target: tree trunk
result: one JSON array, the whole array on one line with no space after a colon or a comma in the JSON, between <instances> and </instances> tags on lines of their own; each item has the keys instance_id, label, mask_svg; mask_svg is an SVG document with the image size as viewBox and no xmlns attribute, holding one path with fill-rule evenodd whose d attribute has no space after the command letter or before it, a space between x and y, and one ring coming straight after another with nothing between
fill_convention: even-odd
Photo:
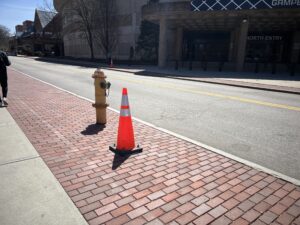
<instances>
[{"instance_id":1,"label":"tree trunk","mask_svg":"<svg viewBox=\"0 0 300 225\"><path fill-rule=\"evenodd\" d=\"M91 30L88 31L89 39L88 37L89 41L88 40L91 54L91 59L94 60L94 50L93 45L94 47L92 34Z\"/></svg>"}]
</instances>

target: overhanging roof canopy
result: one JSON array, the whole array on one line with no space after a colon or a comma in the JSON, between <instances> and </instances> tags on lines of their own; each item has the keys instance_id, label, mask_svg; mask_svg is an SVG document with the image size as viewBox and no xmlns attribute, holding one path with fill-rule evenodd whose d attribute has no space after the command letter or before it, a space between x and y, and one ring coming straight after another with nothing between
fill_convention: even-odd
<instances>
[{"instance_id":1,"label":"overhanging roof canopy","mask_svg":"<svg viewBox=\"0 0 300 225\"><path fill-rule=\"evenodd\" d=\"M194 11L208 11L229 10L245 10L266 9L287 8L300 8L300 0L192 0L191 3L191 10Z\"/></svg>"},{"instance_id":2,"label":"overhanging roof canopy","mask_svg":"<svg viewBox=\"0 0 300 225\"><path fill-rule=\"evenodd\" d=\"M160 18L166 18L169 24L169 28L183 27L184 29L191 30L218 31L231 31L237 27L243 19L249 19L249 32L255 31L278 32L278 31L282 32L300 30L300 8L289 8L279 9L275 8L271 9L260 9L252 10L254 9L234 10L215 10L193 11L191 9L191 2L172 2L167 3L158 3L145 5L142 10L143 19L159 23ZM244 2L247 0L239 0L239 2ZM220 2L221 0L212 2ZM206 0L208 3L210 0Z\"/></svg>"}]
</instances>

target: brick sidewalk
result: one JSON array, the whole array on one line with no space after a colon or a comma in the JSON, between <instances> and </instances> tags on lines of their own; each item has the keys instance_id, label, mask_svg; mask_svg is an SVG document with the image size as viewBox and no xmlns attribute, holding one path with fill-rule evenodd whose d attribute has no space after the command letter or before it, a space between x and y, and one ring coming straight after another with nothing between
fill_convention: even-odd
<instances>
[{"instance_id":1,"label":"brick sidewalk","mask_svg":"<svg viewBox=\"0 0 300 225\"><path fill-rule=\"evenodd\" d=\"M180 224L256 224L300 224L300 188L294 185L202 148L198 146L138 122L134 121L136 142L141 144L144 149L144 153L125 159L117 158L108 150L108 146L115 142L119 115L112 111L108 110L108 123L106 127L94 125L95 121L95 111L89 102L13 71L9 69L9 95L10 103L8 110L19 125L85 218L91 224Z\"/></svg>"}]
</instances>

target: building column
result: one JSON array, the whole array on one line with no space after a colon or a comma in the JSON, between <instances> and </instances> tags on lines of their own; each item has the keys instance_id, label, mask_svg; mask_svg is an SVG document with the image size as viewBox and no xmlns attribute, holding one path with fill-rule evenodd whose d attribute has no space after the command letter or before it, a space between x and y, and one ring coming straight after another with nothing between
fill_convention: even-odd
<instances>
[{"instance_id":1,"label":"building column","mask_svg":"<svg viewBox=\"0 0 300 225\"><path fill-rule=\"evenodd\" d=\"M162 17L160 20L160 24L159 41L159 47L158 64L160 68L162 68L166 66L166 61L167 51L166 53L167 47L167 38L166 40L167 32L167 22L165 17Z\"/></svg>"},{"instance_id":2,"label":"building column","mask_svg":"<svg viewBox=\"0 0 300 225\"><path fill-rule=\"evenodd\" d=\"M176 51L176 57L175 59L179 61L181 61L182 53L182 49L183 33L183 28L180 27L176 29L176 48L177 46Z\"/></svg>"},{"instance_id":3,"label":"building column","mask_svg":"<svg viewBox=\"0 0 300 225\"><path fill-rule=\"evenodd\" d=\"M237 72L241 72L243 70L245 57L246 52L247 36L248 36L249 20L247 19L243 19L240 26L238 41L238 45L236 63L236 70Z\"/></svg>"},{"instance_id":4,"label":"building column","mask_svg":"<svg viewBox=\"0 0 300 225\"><path fill-rule=\"evenodd\" d=\"M297 63L299 62L300 48L300 32L294 32L293 39L293 41L291 53L291 63Z\"/></svg>"}]
</instances>

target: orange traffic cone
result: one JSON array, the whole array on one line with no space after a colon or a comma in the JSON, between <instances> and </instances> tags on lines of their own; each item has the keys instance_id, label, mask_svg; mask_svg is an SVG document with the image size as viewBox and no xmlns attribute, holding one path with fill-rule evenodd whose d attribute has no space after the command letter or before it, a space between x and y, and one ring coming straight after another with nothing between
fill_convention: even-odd
<instances>
[{"instance_id":1,"label":"orange traffic cone","mask_svg":"<svg viewBox=\"0 0 300 225\"><path fill-rule=\"evenodd\" d=\"M117 142L117 146L110 146L109 149L115 153L120 154L133 154L142 152L142 148L139 147L139 144L135 149L135 144L133 127L132 122L129 105L127 90L126 88L123 88L122 94L122 98L120 114L119 123Z\"/></svg>"}]
</instances>

